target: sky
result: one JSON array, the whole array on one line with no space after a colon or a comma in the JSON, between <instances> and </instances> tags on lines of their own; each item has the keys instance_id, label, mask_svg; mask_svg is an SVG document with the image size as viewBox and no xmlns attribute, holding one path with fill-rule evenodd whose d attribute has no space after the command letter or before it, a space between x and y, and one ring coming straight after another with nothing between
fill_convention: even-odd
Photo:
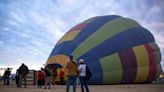
<instances>
[{"instance_id":1,"label":"sky","mask_svg":"<svg viewBox=\"0 0 164 92\"><path fill-rule=\"evenodd\" d=\"M145 28L147 29L154 35L156 43L157 43L160 49L162 56L161 64L164 71L164 11L163 13L164 7L164 0L0 0L0 68L13 67L11 68L17 69L24 62L30 69L34 69L36 70L43 66L48 58L52 50L59 39L70 29L77 24L82 22L87 19L97 16L110 15L117 15L129 18L135 20ZM15 70L12 71L15 72Z\"/></svg>"}]
</instances>

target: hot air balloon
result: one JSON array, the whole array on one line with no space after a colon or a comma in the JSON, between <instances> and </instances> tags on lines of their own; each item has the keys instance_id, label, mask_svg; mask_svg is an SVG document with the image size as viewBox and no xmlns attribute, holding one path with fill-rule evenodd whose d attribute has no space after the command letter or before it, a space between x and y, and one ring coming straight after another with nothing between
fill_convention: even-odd
<instances>
[{"instance_id":1,"label":"hot air balloon","mask_svg":"<svg viewBox=\"0 0 164 92\"><path fill-rule=\"evenodd\" d=\"M77 61L77 64L79 59L84 59L87 65L92 73L92 77L90 81L89 80L90 84L110 84L133 83L149 83L156 79L159 75L161 71L161 67L160 63L161 59L161 55L160 50L155 41L153 36L150 32L135 21L131 19L115 15L111 15L107 16L99 16L91 18L77 25L71 29L59 40L54 48L51 53L46 63L46 66L56 64L60 65L63 67L66 65L68 57L71 55L73 55Z\"/></svg>"}]
</instances>

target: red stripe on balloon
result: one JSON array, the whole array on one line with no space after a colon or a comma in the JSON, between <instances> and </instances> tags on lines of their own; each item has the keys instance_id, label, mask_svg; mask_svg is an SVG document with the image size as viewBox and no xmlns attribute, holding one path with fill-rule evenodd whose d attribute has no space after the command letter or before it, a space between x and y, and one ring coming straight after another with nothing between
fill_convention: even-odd
<instances>
[{"instance_id":1,"label":"red stripe on balloon","mask_svg":"<svg viewBox=\"0 0 164 92\"><path fill-rule=\"evenodd\" d=\"M155 60L154 49L150 46L147 44L145 45L144 45L148 53L149 57L149 72L147 80L144 82L151 82L155 76L156 72L156 67Z\"/></svg>"},{"instance_id":2,"label":"red stripe on balloon","mask_svg":"<svg viewBox=\"0 0 164 92\"><path fill-rule=\"evenodd\" d=\"M135 55L133 50L132 49L128 49L128 50L123 51L119 53L119 54L121 61L123 70L123 74L121 83L132 83L135 79L137 72L137 64Z\"/></svg>"},{"instance_id":3,"label":"red stripe on balloon","mask_svg":"<svg viewBox=\"0 0 164 92\"><path fill-rule=\"evenodd\" d=\"M75 30L80 30L86 26L88 24L82 23L80 24L79 24L68 31L68 32L77 31Z\"/></svg>"}]
</instances>

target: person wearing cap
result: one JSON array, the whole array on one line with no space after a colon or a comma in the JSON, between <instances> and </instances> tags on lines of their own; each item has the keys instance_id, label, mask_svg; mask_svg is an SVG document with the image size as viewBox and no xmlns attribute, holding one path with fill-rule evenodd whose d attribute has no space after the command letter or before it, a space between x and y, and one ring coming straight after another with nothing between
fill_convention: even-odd
<instances>
[{"instance_id":1,"label":"person wearing cap","mask_svg":"<svg viewBox=\"0 0 164 92\"><path fill-rule=\"evenodd\" d=\"M80 59L79 61L80 65L78 67L79 73L79 77L81 85L81 92L84 92L84 85L86 89L86 92L89 92L88 84L88 80L86 80L85 76L86 78L86 67L87 67L84 61L84 59Z\"/></svg>"},{"instance_id":2,"label":"person wearing cap","mask_svg":"<svg viewBox=\"0 0 164 92\"><path fill-rule=\"evenodd\" d=\"M77 65L74 60L73 57L74 56L70 56L68 61L67 62L66 66L67 76L67 80L66 84L67 88L66 86L66 92L69 92L69 90L71 82L72 82L73 86L73 92L76 92L76 79L78 75L79 72L78 71Z\"/></svg>"}]
</instances>

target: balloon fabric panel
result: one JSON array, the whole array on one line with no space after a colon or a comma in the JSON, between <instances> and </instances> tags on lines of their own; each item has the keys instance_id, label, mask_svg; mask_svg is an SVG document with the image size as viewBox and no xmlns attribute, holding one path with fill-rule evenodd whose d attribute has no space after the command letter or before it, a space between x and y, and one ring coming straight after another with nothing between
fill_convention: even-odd
<instances>
[{"instance_id":1,"label":"balloon fabric panel","mask_svg":"<svg viewBox=\"0 0 164 92\"><path fill-rule=\"evenodd\" d=\"M136 77L134 81L134 83L136 83L145 82L145 81L147 78L149 70L149 59L148 54L145 47L143 46L145 45L141 45L133 48L136 58L137 64L137 72Z\"/></svg>"},{"instance_id":2,"label":"balloon fabric panel","mask_svg":"<svg viewBox=\"0 0 164 92\"><path fill-rule=\"evenodd\" d=\"M88 36L92 35L95 31L96 30L98 29L107 22L119 17L120 16L114 16L108 17L110 16L105 16L105 18L103 17L97 18L94 20L93 20L84 27L86 28L83 28L76 38L73 39L75 40L65 42L60 44L58 44L53 48L55 48L49 57L50 57L56 54L61 53L57 51L65 52L62 54L70 55L79 44L81 44L81 42L83 42ZM99 22L100 21L102 22ZM62 51L63 50L65 51Z\"/></svg>"},{"instance_id":3,"label":"balloon fabric panel","mask_svg":"<svg viewBox=\"0 0 164 92\"><path fill-rule=\"evenodd\" d=\"M133 82L136 76L137 70L137 64L135 55L132 49L128 49L128 50L123 51L119 53L119 54L121 61L122 64L121 64L123 68L123 72L122 79L121 83L129 83Z\"/></svg>"},{"instance_id":4,"label":"balloon fabric panel","mask_svg":"<svg viewBox=\"0 0 164 92\"><path fill-rule=\"evenodd\" d=\"M147 79L146 82L151 82L155 76L156 70L155 58L153 50L153 48L147 44L145 44L145 49L146 47L148 54L149 52L148 56L149 54L149 74Z\"/></svg>"},{"instance_id":5,"label":"balloon fabric panel","mask_svg":"<svg viewBox=\"0 0 164 92\"><path fill-rule=\"evenodd\" d=\"M105 57L100 59L101 64L103 71L103 84L110 84L108 83L112 84L121 83L122 77L122 67L120 59L118 53L116 53L109 56L107 56Z\"/></svg>"},{"instance_id":6,"label":"balloon fabric panel","mask_svg":"<svg viewBox=\"0 0 164 92\"><path fill-rule=\"evenodd\" d=\"M101 43L107 39L110 38L115 35L122 31L126 30L126 29L134 27L139 25L139 24L131 20L130 20L123 18L118 18L116 19L115 19L107 23L100 28L94 33L90 36L84 41L73 51L72 56L73 54L76 58L80 57L78 56L81 55L85 53L92 48L93 48L97 45ZM100 34L101 36L101 38L97 39L95 38L99 37ZM123 21L126 21L126 25L125 25ZM96 43L92 41L94 40L96 39ZM86 44L89 47L85 48ZM118 25L117 27L115 26Z\"/></svg>"}]
</instances>

